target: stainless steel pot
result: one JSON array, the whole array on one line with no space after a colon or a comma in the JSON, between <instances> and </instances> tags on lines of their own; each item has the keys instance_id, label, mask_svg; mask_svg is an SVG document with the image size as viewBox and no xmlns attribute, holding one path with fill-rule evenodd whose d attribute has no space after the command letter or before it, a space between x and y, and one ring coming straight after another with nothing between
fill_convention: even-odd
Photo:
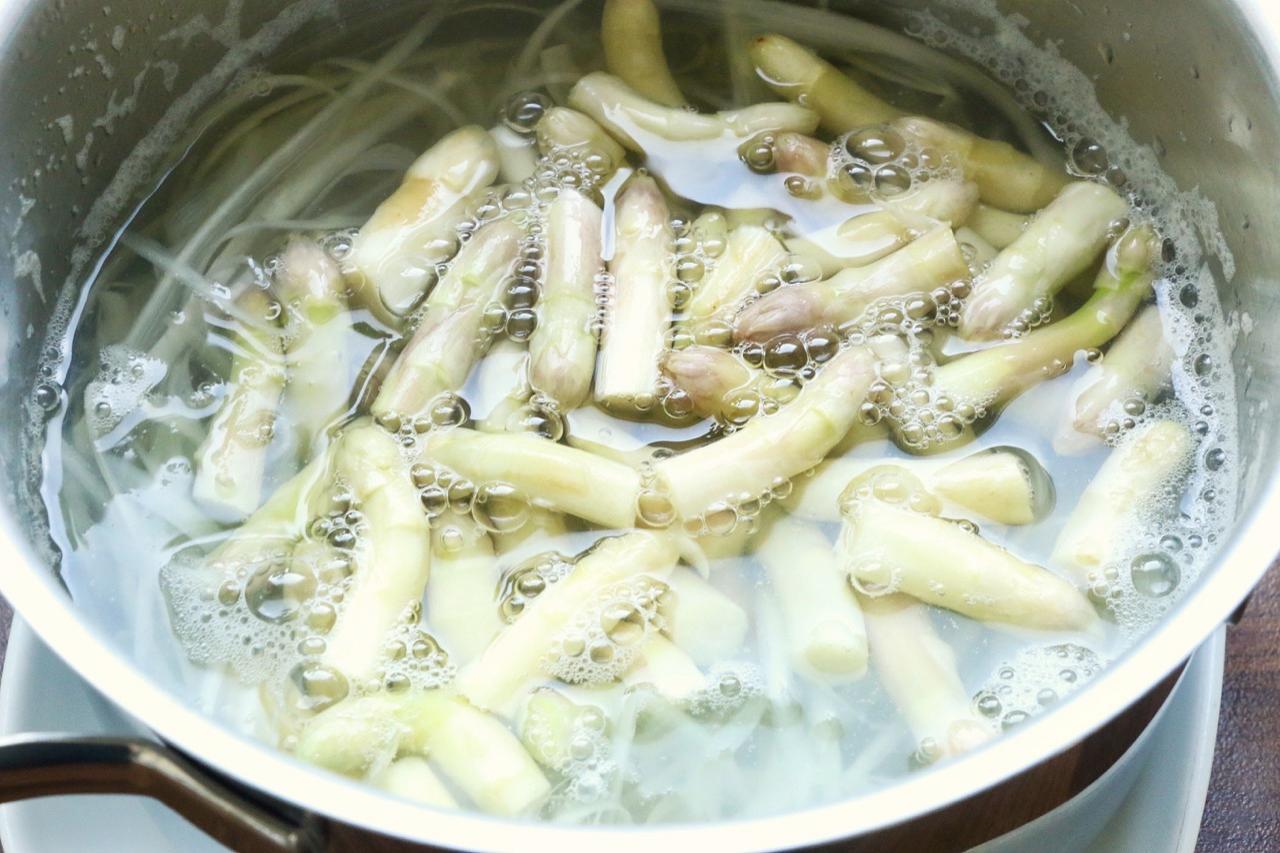
<instances>
[{"instance_id":1,"label":"stainless steel pot","mask_svg":"<svg viewBox=\"0 0 1280 853\"><path fill-rule=\"evenodd\" d=\"M1238 269L1221 294L1226 310L1247 318L1235 343L1244 484L1238 524L1219 546L1215 566L1148 637L1075 698L987 749L856 800L760 820L676 828L605 830L515 824L474 814L425 811L322 772L228 730L191 710L84 619L54 573L38 522L40 497L28 473L33 445L17 414L34 405L32 390L61 289L84 282L112 227L122 222L132 202L131 175L152 174L169 139L154 131L161 116L189 116L241 68L275 49L322 36L358 39L362 22L380 7L371 0L333 0L329 3L241 2L116 0L102 4L0 0L0 223L0 410L10 413L0 431L0 588L48 644L98 689L154 729L165 741L240 785L270 794L308 813L439 847L648 850L658 847L737 849L800 847L864 834L925 815L1046 761L1115 717L1160 681L1243 601L1280 548L1280 438L1269 411L1280 402L1280 240L1280 174L1274 165L1280 150L1280 12L1271 0L1008 0L1001 8L1024 15L1036 41L1053 38L1064 56L1096 79L1099 100L1112 114L1127 117L1133 137L1163 149L1161 164L1183 188L1198 186L1215 202ZM242 800L226 785L160 748L99 743L89 752L53 742L0 747L0 799L55 791L59 781L127 763L127 772L107 772L108 781L80 783L81 790L167 790L161 796L239 848L306 847L318 843L310 827ZM5 772L25 767L26 787L14 786Z\"/></svg>"}]
</instances>

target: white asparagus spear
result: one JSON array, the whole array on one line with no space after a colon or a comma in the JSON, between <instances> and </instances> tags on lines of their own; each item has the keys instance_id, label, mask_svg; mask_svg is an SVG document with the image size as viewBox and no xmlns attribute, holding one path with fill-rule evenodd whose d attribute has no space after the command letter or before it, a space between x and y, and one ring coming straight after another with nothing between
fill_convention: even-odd
<instances>
[{"instance_id":1,"label":"white asparagus spear","mask_svg":"<svg viewBox=\"0 0 1280 853\"><path fill-rule=\"evenodd\" d=\"M684 108L686 104L684 97L671 74L663 49L658 10L650 0L606 0L602 15L602 38L607 69L644 96L659 104L669 107Z\"/></svg>"},{"instance_id":2,"label":"white asparagus spear","mask_svg":"<svg viewBox=\"0 0 1280 853\"><path fill-rule=\"evenodd\" d=\"M460 672L457 681L459 691L478 706L506 714L528 681L542 677L542 660L552 652L557 637L577 615L593 605L607 588L622 581L643 576L661 580L669 574L678 557L675 541L663 533L634 532L618 537L606 538L578 562L568 576L549 587L528 606L517 621L501 632L479 657Z\"/></svg>"},{"instance_id":3,"label":"white asparagus spear","mask_svg":"<svg viewBox=\"0 0 1280 853\"><path fill-rule=\"evenodd\" d=\"M652 686L657 693L676 704L686 700L706 686L706 678L690 655L677 645L660 634L654 634L648 638L640 649L639 659L624 676L624 682L631 686L646 684Z\"/></svg>"},{"instance_id":4,"label":"white asparagus spear","mask_svg":"<svg viewBox=\"0 0 1280 853\"><path fill-rule=\"evenodd\" d=\"M520 184L532 176L537 171L538 153L534 139L527 135L518 133L505 125L499 124L489 129L488 133L493 141L498 162L498 177L503 183Z\"/></svg>"},{"instance_id":5,"label":"white asparagus spear","mask_svg":"<svg viewBox=\"0 0 1280 853\"><path fill-rule=\"evenodd\" d=\"M1088 600L1068 582L1041 567L1029 564L952 522L897 507L875 499L861 500L845 520L839 546L846 568L863 588L880 587L903 592L929 604L953 610L978 620L1046 630L1082 630L1096 623L1097 616Z\"/></svg>"},{"instance_id":6,"label":"white asparagus spear","mask_svg":"<svg viewBox=\"0 0 1280 853\"><path fill-rule=\"evenodd\" d=\"M529 376L531 386L557 403L563 412L580 406L588 397L596 359L596 335L593 327L596 313L595 282L603 267L602 254L601 210L583 194L565 188L548 208L546 215L546 269L538 304L538 323L529 341Z\"/></svg>"},{"instance_id":7,"label":"white asparagus spear","mask_svg":"<svg viewBox=\"0 0 1280 853\"><path fill-rule=\"evenodd\" d=\"M614 253L609 262L613 290L606 312L595 384L595 400L613 411L631 412L652 406L659 378L659 360L665 348L671 317L668 286L675 280L673 238L667 201L654 180L647 176L633 176L615 201Z\"/></svg>"},{"instance_id":8,"label":"white asparagus spear","mask_svg":"<svg viewBox=\"0 0 1280 853\"><path fill-rule=\"evenodd\" d=\"M928 491L984 518L1000 524L1015 525L1030 524L1044 517L1053 504L1053 492L1050 477L1032 456L1009 448L993 448L956 460L921 458L894 459L888 462L880 458L844 458L830 459L818 466L810 477L796 479L792 493L783 501L789 512L801 518L817 521L832 522L841 520L840 496L852 480L872 468L887 464L902 468L921 480Z\"/></svg>"},{"instance_id":9,"label":"white asparagus spear","mask_svg":"<svg viewBox=\"0 0 1280 853\"><path fill-rule=\"evenodd\" d=\"M833 357L791 403L773 415L757 418L730 435L714 443L665 459L655 466L655 475L665 486L677 514L687 519L696 517L717 503L756 498L781 480L789 479L819 464L856 422L865 393L874 377L873 358L866 348L848 348Z\"/></svg>"},{"instance_id":10,"label":"white asparagus spear","mask_svg":"<svg viewBox=\"0 0 1280 853\"><path fill-rule=\"evenodd\" d=\"M744 225L732 230L728 236L726 249L707 278L697 289L685 307L684 323L691 325L723 315L731 315L741 302L755 293L755 283L766 273L777 270L786 260L788 253L780 241L766 229L758 226Z\"/></svg>"},{"instance_id":11,"label":"white asparagus spear","mask_svg":"<svg viewBox=\"0 0 1280 853\"><path fill-rule=\"evenodd\" d=\"M573 759L572 747L575 735L588 732L595 734L602 730L605 719L599 707L579 705L554 688L541 687L531 691L524 699L517 714L516 727L522 742L531 756L543 767L554 772L563 770ZM599 724L599 728L593 727L592 723Z\"/></svg>"},{"instance_id":12,"label":"white asparagus spear","mask_svg":"<svg viewBox=\"0 0 1280 853\"><path fill-rule=\"evenodd\" d=\"M662 360L663 372L689 396L694 413L702 417L715 417L728 424L742 424L756 415L765 399L786 403L796 396L798 389L789 379L778 379L750 366L739 357L724 349L706 345L693 345L682 349L666 351Z\"/></svg>"},{"instance_id":13,"label":"white asparagus spear","mask_svg":"<svg viewBox=\"0 0 1280 853\"><path fill-rule=\"evenodd\" d=\"M709 114L701 114L658 104L641 96L618 78L604 72L593 72L580 79L570 92L569 101L571 106L589 115L626 147L636 151L644 151L643 138L647 133L671 141L713 140L727 137L745 138L765 130L791 130L808 133L817 126L817 115L810 110L790 104L764 103L740 109Z\"/></svg>"},{"instance_id":14,"label":"white asparagus spear","mask_svg":"<svg viewBox=\"0 0 1280 853\"><path fill-rule=\"evenodd\" d=\"M1074 427L1077 432L1101 435L1109 420L1123 415L1115 409L1126 401L1137 400L1148 403L1171 382L1171 371L1174 353L1165 337L1163 324L1158 307L1150 306L1141 311L1111 345L1100 363L1094 365L1081 380L1082 389L1075 401Z\"/></svg>"},{"instance_id":15,"label":"white asparagus spear","mask_svg":"<svg viewBox=\"0 0 1280 853\"><path fill-rule=\"evenodd\" d=\"M735 601L689 568L677 567L668 580L668 587L674 598L671 604L663 608L668 633L673 643L691 657L698 664L706 666L729 658L742 649L748 629L747 612Z\"/></svg>"},{"instance_id":16,"label":"white asparagus spear","mask_svg":"<svg viewBox=\"0 0 1280 853\"><path fill-rule=\"evenodd\" d=\"M271 299L265 292L254 288L245 292L237 301L244 316L255 319L259 325L237 329L231 373L227 385L228 389L210 425L208 435L197 451L193 495L207 511L225 520L240 520L252 513L261 503L267 450L275 431L277 411L286 380L282 340L277 326L269 317Z\"/></svg>"},{"instance_id":17,"label":"white asparagus spear","mask_svg":"<svg viewBox=\"0 0 1280 853\"><path fill-rule=\"evenodd\" d=\"M992 737L994 732L973 713L969 695L959 675L953 650L938 635L924 606L903 595L889 595L878 597L860 597L873 666L881 683L896 705L919 744L919 754L928 761L969 751Z\"/></svg>"},{"instance_id":18,"label":"white asparagus spear","mask_svg":"<svg viewBox=\"0 0 1280 853\"><path fill-rule=\"evenodd\" d=\"M539 149L545 158L555 159L560 153L568 154L585 165L591 166L597 182L606 181L614 172L625 164L625 151L612 136L591 117L582 112L566 107L552 107L539 121L535 130Z\"/></svg>"},{"instance_id":19,"label":"white asparagus spear","mask_svg":"<svg viewBox=\"0 0 1280 853\"><path fill-rule=\"evenodd\" d=\"M969 257L969 264L972 271L983 271L995 260L999 253L998 249L986 240L977 232L967 226L955 229L956 238L962 249Z\"/></svg>"},{"instance_id":20,"label":"white asparagus spear","mask_svg":"<svg viewBox=\"0 0 1280 853\"><path fill-rule=\"evenodd\" d=\"M928 291L969 277L969 268L950 228L940 225L932 231L880 260L866 266L846 269L823 281L804 285L780 287L744 308L735 321L734 333L737 340L765 341L782 332L798 332L828 323L838 325L858 318L875 299Z\"/></svg>"},{"instance_id":21,"label":"white asparagus spear","mask_svg":"<svg viewBox=\"0 0 1280 853\"><path fill-rule=\"evenodd\" d=\"M490 185L498 173L498 153L493 140L483 128L467 125L442 138L410 166L400 187L379 206L354 239L349 257L353 280L364 303L377 314L397 316L411 310L430 281L436 265L448 259L455 249L456 227L465 215L468 196Z\"/></svg>"},{"instance_id":22,"label":"white asparagus spear","mask_svg":"<svg viewBox=\"0 0 1280 853\"><path fill-rule=\"evenodd\" d=\"M485 306L498 297L500 288L518 254L521 232L514 224L501 220L482 227L454 258L449 269L428 298L425 313L416 331L388 372L372 408L375 417L394 415L409 417L418 416L440 392L457 390L464 384L475 362L483 352L482 327Z\"/></svg>"},{"instance_id":23,"label":"white asparagus spear","mask_svg":"<svg viewBox=\"0 0 1280 853\"><path fill-rule=\"evenodd\" d=\"M1053 563L1068 568L1082 582L1093 582L1109 564L1121 556L1136 524L1147 514L1158 511L1169 496L1166 491L1183 471L1195 443L1186 427L1174 421L1155 421L1127 437L1111 453L1090 482L1057 539L1051 559Z\"/></svg>"},{"instance_id":24,"label":"white asparagus spear","mask_svg":"<svg viewBox=\"0 0 1280 853\"><path fill-rule=\"evenodd\" d=\"M399 797L430 806L447 809L456 809L459 805L426 760L418 756L407 756L394 761L383 770L375 774L370 781L375 785Z\"/></svg>"},{"instance_id":25,"label":"white asparagus spear","mask_svg":"<svg viewBox=\"0 0 1280 853\"><path fill-rule=\"evenodd\" d=\"M488 534L469 517L451 513L435 520L431 532L431 570L426 593L427 620L433 633L441 642L454 664L461 665L475 658L504 627L496 597L497 578L494 571L494 546Z\"/></svg>"},{"instance_id":26,"label":"white asparagus spear","mask_svg":"<svg viewBox=\"0 0 1280 853\"><path fill-rule=\"evenodd\" d=\"M346 285L337 264L322 247L309 239L294 237L287 242L276 279L279 294L291 318L290 339L285 352L289 375L285 390L284 404L298 437L300 456L308 460L328 443L328 430L347 408L345 385L349 372L347 340L351 332L351 319L345 300Z\"/></svg>"},{"instance_id":27,"label":"white asparagus spear","mask_svg":"<svg viewBox=\"0 0 1280 853\"><path fill-rule=\"evenodd\" d=\"M526 434L485 433L460 428L435 432L429 439L427 453L434 461L457 472L478 485L495 481L509 483L538 505L560 512L565 512L604 527L629 528L634 524L640 484L639 474L632 468L585 451Z\"/></svg>"},{"instance_id":28,"label":"white asparagus spear","mask_svg":"<svg viewBox=\"0 0 1280 853\"><path fill-rule=\"evenodd\" d=\"M431 533L398 443L387 432L368 424L345 431L336 455L337 475L349 485L365 519L367 531L356 552L357 569L350 589L345 596L336 625L329 637L323 660L352 679L363 680L375 676L386 637L408 607L421 599L430 571Z\"/></svg>"},{"instance_id":29,"label":"white asparagus spear","mask_svg":"<svg viewBox=\"0 0 1280 853\"><path fill-rule=\"evenodd\" d=\"M780 607L793 667L807 677L826 683L842 683L861 678L866 672L868 653L867 635L859 607L842 566L827 538L815 526L783 517L773 523L757 551Z\"/></svg>"},{"instance_id":30,"label":"white asparagus spear","mask_svg":"<svg viewBox=\"0 0 1280 853\"><path fill-rule=\"evenodd\" d=\"M1105 249L1114 222L1127 213L1127 203L1119 194L1104 185L1077 181L1067 186L1052 203L1037 215L1021 236L1001 252L975 284L973 292L963 307L959 332L965 339L997 339L1025 313L1037 310L1037 305L1048 302L1072 278L1086 269Z\"/></svg>"},{"instance_id":31,"label":"white asparagus spear","mask_svg":"<svg viewBox=\"0 0 1280 853\"><path fill-rule=\"evenodd\" d=\"M988 243L998 249L1003 249L1015 242L1023 233L1032 220L1030 216L1008 212L979 202L965 224L972 229Z\"/></svg>"}]
</instances>

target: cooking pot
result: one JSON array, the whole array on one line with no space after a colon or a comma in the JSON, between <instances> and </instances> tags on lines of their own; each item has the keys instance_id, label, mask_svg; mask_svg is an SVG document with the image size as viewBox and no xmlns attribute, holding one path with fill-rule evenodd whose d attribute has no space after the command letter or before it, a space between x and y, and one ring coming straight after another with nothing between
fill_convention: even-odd
<instances>
[{"instance_id":1,"label":"cooking pot","mask_svg":"<svg viewBox=\"0 0 1280 853\"><path fill-rule=\"evenodd\" d=\"M1232 323L1242 479L1237 521L1219 543L1213 564L1150 633L1072 699L981 750L855 799L774 817L717 824L631 828L561 827L421 808L301 763L195 712L145 660L135 660L123 638L90 619L60 581L41 505L41 436L27 426L47 401L33 394L40 366L59 351L58 323L74 310L111 236L159 173L165 153L191 116L251 66L280 50L304 52L325 40L354 49L386 28L386 6L373 0L254 0L111 1L107 4L0 0L0 236L0 410L8 413L0 431L0 588L42 639L97 689L152 728L161 742L97 741L39 735L0 744L0 800L67 792L136 792L161 798L234 848L289 849L371 845L352 834L362 830L438 848L604 850L795 848L860 838L862 846L915 835L916 847L957 847L982 839L974 815L992 834L1025 813L1014 806L1019 791L1072 776L1071 747L1108 723L1112 732L1141 726L1182 660L1243 602L1280 547L1280 440L1269 411L1280 398L1280 234L1280 11L1268 0L1004 0L1000 9L1021 16L1033 41L1053 40L1060 54L1094 79L1101 106L1126 120L1132 137L1155 148L1165 171L1184 189L1197 187L1217 205L1218 224L1234 257L1234 275L1219 267L1220 296ZM897 24L892 7L934 6L981 29L986 2L902 3L832 1L823 5ZM404 20L439 2L399 10ZM65 364L43 379L59 381Z\"/></svg>"}]
</instances>

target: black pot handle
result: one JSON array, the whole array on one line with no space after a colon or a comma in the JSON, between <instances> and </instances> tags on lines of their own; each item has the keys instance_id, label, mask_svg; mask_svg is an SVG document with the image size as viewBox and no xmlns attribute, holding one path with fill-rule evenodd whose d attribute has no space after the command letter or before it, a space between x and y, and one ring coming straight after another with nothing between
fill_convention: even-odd
<instances>
[{"instance_id":1,"label":"black pot handle","mask_svg":"<svg viewBox=\"0 0 1280 853\"><path fill-rule=\"evenodd\" d=\"M85 794L129 794L149 797L161 802L215 840L233 850L272 853L310 853L324 848L323 822L301 814L283 815L219 780L163 744L139 738L80 736L56 733L19 735L0 738L0 803L50 796Z\"/></svg>"}]
</instances>

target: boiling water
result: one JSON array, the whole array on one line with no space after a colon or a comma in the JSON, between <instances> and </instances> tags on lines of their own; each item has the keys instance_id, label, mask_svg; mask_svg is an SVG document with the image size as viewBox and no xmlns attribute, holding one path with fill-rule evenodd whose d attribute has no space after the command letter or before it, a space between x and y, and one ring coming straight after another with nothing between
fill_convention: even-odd
<instances>
[{"instance_id":1,"label":"boiling water","mask_svg":"<svg viewBox=\"0 0 1280 853\"><path fill-rule=\"evenodd\" d=\"M34 398L49 427L45 492L65 580L84 611L206 711L287 749L296 748L316 715L357 695L447 689L477 651L450 646L428 600L388 625L374 672L344 672L324 659L375 526L341 477L330 478L306 508L301 538L275 537L248 554L209 556L236 528L191 498L199 447L227 393L242 324L290 324L292 306L276 301L249 317L232 300L247 289L275 287L287 234L308 234L338 266L349 265L352 237L423 149L462 123L498 124L523 139L583 72L601 67L595 8L568 6L545 19L536 39L481 6L450 21L475 36L410 44L394 73L371 87L379 109L344 98L386 50L313 68L308 77L261 75L233 93L102 266L80 319L68 332L74 353L67 386L38 385ZM423 418L382 417L377 427L394 436L406 453L406 499L429 520L436 566L465 564L491 593L489 620L513 625L610 531L555 517L504 481L472 481L419 455L432 434L470 424L540 435L633 464L648 476L655 461L699 447L785 406L841 347L900 335L908 350L881 402L869 404L841 454L888 463L938 449L949 432L977 431L973 441L940 451L957 460L986 448L1009 448L1039 463L1053 483L1038 488L1043 519L1023 527L981 523L981 535L1031 563L1047 566L1057 534L1110 449L1100 441L1064 455L1055 441L1071 418L1074 384L1096 354L1079 352L1076 363L996 411L955 412L928 394L928 372L964 348L949 333L970 283L880 303L856 324L734 347L726 323L675 327L668 346L723 345L764 378L727 418L693 418L690 396L666 380L632 418L591 406L564 412L538 398L512 400L525 372L525 343L538 325L546 206L569 187L594 195L604 211L606 257L611 253L614 203L628 175L649 172L667 188L675 237L669 297L676 312L724 260L725 233L708 226L707 211L817 243L857 210L775 169L768 137L674 143L629 127L648 153L611 178L587 158L542 157L532 177L477 196L457 240L504 219L526 235L501 297L485 308L481 333L489 350L460 390L437 398ZM907 31L927 45L968 55L1013 89L1011 95L957 81L954 64L916 44L895 61L858 53L874 30L810 9L799 15L748 2L737 15L702 17L692 1L663 16L670 63L686 94L706 110L774 99L737 61L742 33L782 31L824 52L901 106L1062 157L1076 177L1113 184L1130 199L1130 222L1152 222L1165 241L1154 293L1175 353L1171 391L1117 413L1106 437L1113 446L1156 419L1186 424L1197 444L1175 485L1154 495L1126 545L1091 582L1090 596L1106 619L1088 633L1005 631L932 607L928 619L954 655L973 721L990 734L1024 723L1077 691L1189 589L1235 505L1235 411L1224 323L1201 245L1231 274L1207 205L1180 195L1152 158L1098 108L1083 76L1033 47L1006 21L999 41L970 39L929 14L912 17ZM807 473L677 522L659 495L637 507L641 522L702 537L710 584L747 614L742 642L698 657L701 683L673 701L631 675L645 643L664 630L680 641L681 585L642 576L612 586L567 622L528 685L551 684L585 708L573 721L568 753L543 769L554 787L540 814L561 821L688 821L785 811L874 789L939 759L940 748L906 726L878 674L830 683L798 669L788 650L788 624L756 551ZM354 307L342 370L332 377L332 435L360 421L415 317L404 327ZM828 140L837 174L865 175L874 198L906 194L956 173L874 130ZM300 470L306 435L286 412L234 440L266 446L264 499ZM754 284L760 295L820 278L820 262L801 250L768 269ZM600 275L594 333L608 320L615 284ZM522 728L527 749L545 754L556 737L532 723ZM260 175L258 165L303 136L295 157ZM366 758L370 776L396 756L394 745ZM1051 319L1076 306L1069 291L1039 319ZM827 522L821 531L834 543L841 525Z\"/></svg>"}]
</instances>

